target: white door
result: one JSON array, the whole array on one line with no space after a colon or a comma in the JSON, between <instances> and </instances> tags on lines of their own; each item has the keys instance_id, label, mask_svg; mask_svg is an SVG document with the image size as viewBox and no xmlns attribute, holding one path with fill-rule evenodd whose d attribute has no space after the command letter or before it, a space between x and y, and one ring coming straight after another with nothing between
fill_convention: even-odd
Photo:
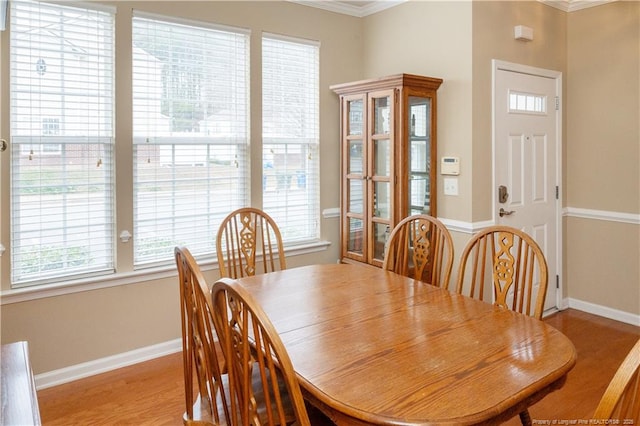
<instances>
[{"instance_id":1,"label":"white door","mask_svg":"<svg viewBox=\"0 0 640 426\"><path fill-rule=\"evenodd\" d=\"M494 217L496 223L515 227L523 230L534 238L545 254L549 273L545 310L553 309L560 305L559 297L560 260L561 247L559 186L560 168L560 119L559 98L561 91L561 73L494 61Z\"/></svg>"},{"instance_id":2,"label":"white door","mask_svg":"<svg viewBox=\"0 0 640 426\"><path fill-rule=\"evenodd\" d=\"M4 134L2 131L2 126L0 126L0 158L3 156L7 156L10 154L7 148L7 140L3 139ZM0 223L6 223L9 219L9 208L2 205L2 201L0 199ZM5 250L4 246L0 241L0 257L4 254ZM2 161L0 161L0 183L2 180ZM1 87L0 90L0 99L5 99L4 94ZM1 266L3 262L0 261L0 276L2 276L2 268ZM0 56L4 54L0 46ZM2 73L0 69L0 77L2 77ZM6 7L6 5L1 5L0 7Z\"/></svg>"}]
</instances>

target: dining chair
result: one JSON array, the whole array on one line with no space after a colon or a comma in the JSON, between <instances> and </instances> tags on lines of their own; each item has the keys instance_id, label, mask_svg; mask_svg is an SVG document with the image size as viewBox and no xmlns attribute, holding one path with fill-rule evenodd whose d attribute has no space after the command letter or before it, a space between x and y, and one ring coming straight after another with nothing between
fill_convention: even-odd
<instances>
[{"instance_id":1,"label":"dining chair","mask_svg":"<svg viewBox=\"0 0 640 426\"><path fill-rule=\"evenodd\" d=\"M310 425L310 421L295 371L286 349L274 327L262 308L240 284L229 278L222 278L213 285L211 292L214 311L214 321L228 365L231 424L257 425L262 424L284 424L294 420L298 426ZM261 379L261 387L251 386L251 380L257 374ZM288 408L294 409L289 415Z\"/></svg>"},{"instance_id":2,"label":"dining chair","mask_svg":"<svg viewBox=\"0 0 640 426\"><path fill-rule=\"evenodd\" d=\"M600 420L618 420L617 423L612 422L607 424L624 424L640 424L640 340L638 340L621 364L604 393L593 415L593 419Z\"/></svg>"},{"instance_id":3,"label":"dining chair","mask_svg":"<svg viewBox=\"0 0 640 426\"><path fill-rule=\"evenodd\" d=\"M545 257L541 249L532 237L523 231L509 226L497 225L488 227L474 235L467 244L461 256L458 271L456 292L481 300L493 298L493 304L505 308L540 319L542 318L548 282L548 271ZM533 424L527 409L519 414L521 423L526 426Z\"/></svg>"},{"instance_id":4,"label":"dining chair","mask_svg":"<svg viewBox=\"0 0 640 426\"><path fill-rule=\"evenodd\" d=\"M474 235L467 244L461 256L458 271L456 292L481 300L493 298L493 304L541 319L543 313L548 281L548 271L545 257L539 245L524 231L508 226L497 225L488 227Z\"/></svg>"},{"instance_id":5,"label":"dining chair","mask_svg":"<svg viewBox=\"0 0 640 426\"><path fill-rule=\"evenodd\" d=\"M238 278L257 274L286 269L286 264L281 234L276 222L265 212L257 208L245 207L233 211L221 222L216 239L216 247L221 277Z\"/></svg>"},{"instance_id":6,"label":"dining chair","mask_svg":"<svg viewBox=\"0 0 640 426\"><path fill-rule=\"evenodd\" d=\"M402 275L422 281L439 287L448 288L453 262L453 243L451 235L443 223L434 217L426 215L412 215L401 220L393 229L388 240L383 263L383 269L392 271Z\"/></svg>"},{"instance_id":7,"label":"dining chair","mask_svg":"<svg viewBox=\"0 0 640 426\"><path fill-rule=\"evenodd\" d=\"M209 289L197 263L187 248L177 246L174 250L180 285L184 380L186 409L183 418L184 425L210 424L221 425L229 418L227 401L223 383L226 370L226 363L213 326L212 308L209 299ZM197 383L193 383L195 374ZM198 391L194 395L194 386Z\"/></svg>"}]
</instances>

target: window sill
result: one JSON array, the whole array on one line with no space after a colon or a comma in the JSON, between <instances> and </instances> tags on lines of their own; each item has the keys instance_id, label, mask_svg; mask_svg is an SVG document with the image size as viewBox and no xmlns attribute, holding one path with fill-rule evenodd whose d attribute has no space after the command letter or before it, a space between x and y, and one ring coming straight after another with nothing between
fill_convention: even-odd
<instances>
[{"instance_id":1,"label":"window sill","mask_svg":"<svg viewBox=\"0 0 640 426\"><path fill-rule=\"evenodd\" d=\"M119 273L86 279L7 290L0 292L0 305L5 305L52 297L118 286L128 285L178 276L174 265L165 265L167 266L156 267L124 273ZM310 243L285 247L286 256L297 256L326 250L331 243L327 241L317 241ZM201 263L202 271L218 270L218 262L209 260Z\"/></svg>"}]
</instances>

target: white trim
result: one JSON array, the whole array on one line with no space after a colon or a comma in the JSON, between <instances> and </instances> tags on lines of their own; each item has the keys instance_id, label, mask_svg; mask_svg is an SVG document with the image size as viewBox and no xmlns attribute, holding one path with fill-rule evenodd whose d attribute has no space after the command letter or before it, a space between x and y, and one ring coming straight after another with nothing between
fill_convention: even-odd
<instances>
[{"instance_id":1,"label":"white trim","mask_svg":"<svg viewBox=\"0 0 640 426\"><path fill-rule=\"evenodd\" d=\"M125 285L139 284L139 283L173 277L178 275L174 264L168 264L162 266L124 273L118 273L107 276L94 277L60 283L0 291L0 305L10 304L76 293ZM332 244L328 241L319 241L311 243L285 247L286 256L297 256L325 250ZM210 259L199 262L203 271L218 270L218 262Z\"/></svg>"},{"instance_id":2,"label":"white trim","mask_svg":"<svg viewBox=\"0 0 640 426\"><path fill-rule=\"evenodd\" d=\"M38 285L8 290L0 291L0 304L4 305L82 292L144 282L178 276L174 266L165 266L147 270L124 273L118 273L106 276L93 277L84 279L44 285ZM203 270L213 269L214 268L203 268Z\"/></svg>"},{"instance_id":3,"label":"white trim","mask_svg":"<svg viewBox=\"0 0 640 426\"><path fill-rule=\"evenodd\" d=\"M565 217L573 217L616 222L640 225L640 214L627 213L568 207L561 210L561 215ZM452 232L458 232L472 234L489 226L495 225L495 221L491 220L476 222L469 222L461 221L439 217L438 219ZM326 209L323 213L324 217L335 217L328 215L330 209Z\"/></svg>"},{"instance_id":4,"label":"white trim","mask_svg":"<svg viewBox=\"0 0 640 426\"><path fill-rule=\"evenodd\" d=\"M36 375L35 380L37 390L48 388L117 369L182 351L182 338L169 341L110 356L95 360Z\"/></svg>"},{"instance_id":5,"label":"white trim","mask_svg":"<svg viewBox=\"0 0 640 426\"><path fill-rule=\"evenodd\" d=\"M567 12L569 11L569 4L568 0L537 0L540 2L551 7Z\"/></svg>"},{"instance_id":6,"label":"white trim","mask_svg":"<svg viewBox=\"0 0 640 426\"><path fill-rule=\"evenodd\" d=\"M619 0L569 0L569 4L568 11L572 12L584 9L598 6L614 2Z\"/></svg>"},{"instance_id":7,"label":"white trim","mask_svg":"<svg viewBox=\"0 0 640 426\"><path fill-rule=\"evenodd\" d=\"M351 4L354 2L340 1L316 0L286 0L294 3L352 16L357 17L364 17L401 4L409 0L388 0L364 1L362 6ZM583 9L610 3L618 0L536 0L542 3L565 12L572 12Z\"/></svg>"},{"instance_id":8,"label":"white trim","mask_svg":"<svg viewBox=\"0 0 640 426\"><path fill-rule=\"evenodd\" d=\"M323 210L322 213L323 218L333 218L340 217L340 209L339 207L335 207L333 208L328 208Z\"/></svg>"},{"instance_id":9,"label":"white trim","mask_svg":"<svg viewBox=\"0 0 640 426\"><path fill-rule=\"evenodd\" d=\"M589 313L636 326L640 326L640 315L627 312L592 303L583 301L577 299L569 298L568 301L568 307Z\"/></svg>"},{"instance_id":10,"label":"white trim","mask_svg":"<svg viewBox=\"0 0 640 426\"><path fill-rule=\"evenodd\" d=\"M469 234L473 234L487 227L495 224L495 222L491 220L479 222L466 222L455 220L443 218L439 217L438 219L446 226L449 231L455 232L459 232Z\"/></svg>"},{"instance_id":11,"label":"white trim","mask_svg":"<svg viewBox=\"0 0 640 426\"><path fill-rule=\"evenodd\" d=\"M317 8L329 11L357 17L364 17L398 5L409 0L381 0L370 2L365 2L362 6L340 1L312 0L286 0L294 3Z\"/></svg>"},{"instance_id":12,"label":"white trim","mask_svg":"<svg viewBox=\"0 0 640 426\"><path fill-rule=\"evenodd\" d=\"M566 12L572 12L613 2L618 0L537 0L544 4Z\"/></svg>"},{"instance_id":13,"label":"white trim","mask_svg":"<svg viewBox=\"0 0 640 426\"><path fill-rule=\"evenodd\" d=\"M608 221L640 225L640 214L627 213L610 211L606 211L590 209L568 207L563 210L563 215L567 217L572 217Z\"/></svg>"},{"instance_id":14,"label":"white trim","mask_svg":"<svg viewBox=\"0 0 640 426\"><path fill-rule=\"evenodd\" d=\"M370 15L393 7L401 4L409 0L383 0L379 1L371 2L365 5L360 7L361 9L361 15L362 17Z\"/></svg>"},{"instance_id":15,"label":"white trim","mask_svg":"<svg viewBox=\"0 0 640 426\"><path fill-rule=\"evenodd\" d=\"M531 75L553 79L561 79L563 74L559 71L552 70L536 67L515 63L494 59L492 61L494 71L495 70L499 70L508 71ZM560 96L561 92L555 94ZM559 87L556 87L558 92Z\"/></svg>"}]
</instances>

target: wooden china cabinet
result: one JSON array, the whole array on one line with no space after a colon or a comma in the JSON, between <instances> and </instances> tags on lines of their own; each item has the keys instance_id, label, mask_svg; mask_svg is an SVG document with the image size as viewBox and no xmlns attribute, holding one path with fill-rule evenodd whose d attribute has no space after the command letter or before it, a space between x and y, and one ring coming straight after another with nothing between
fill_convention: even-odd
<instances>
[{"instance_id":1,"label":"wooden china cabinet","mask_svg":"<svg viewBox=\"0 0 640 426\"><path fill-rule=\"evenodd\" d=\"M335 85L329 87L340 97L341 135L341 261L346 262L359 262L381 267L383 260L386 241L393 227L406 216L419 213L436 216L436 93L443 79L407 74L399 74L386 77Z\"/></svg>"}]
</instances>

